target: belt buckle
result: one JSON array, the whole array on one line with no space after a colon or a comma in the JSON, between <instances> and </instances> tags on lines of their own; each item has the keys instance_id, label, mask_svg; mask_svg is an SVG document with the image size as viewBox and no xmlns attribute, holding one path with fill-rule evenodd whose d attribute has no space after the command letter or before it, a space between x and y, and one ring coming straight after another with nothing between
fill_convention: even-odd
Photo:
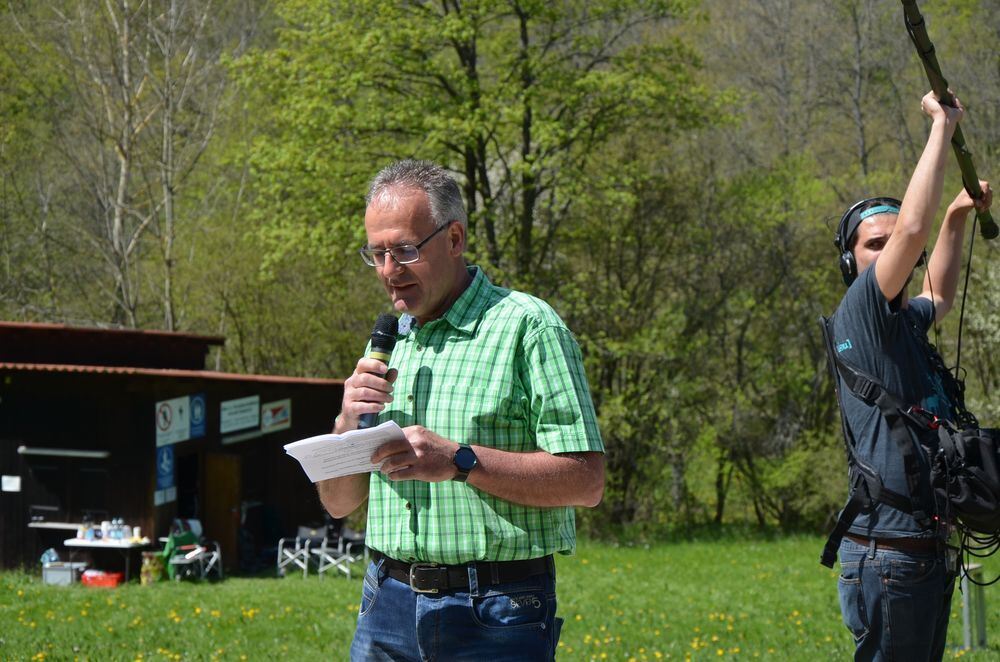
<instances>
[{"instance_id":1,"label":"belt buckle","mask_svg":"<svg viewBox=\"0 0 1000 662\"><path fill-rule=\"evenodd\" d=\"M415 583L416 579L415 574L416 571L425 570L433 570L441 568L437 563L412 563L409 570L409 583L411 590L417 593L434 594L439 593L439 589L435 587L431 588L419 588Z\"/></svg>"}]
</instances>

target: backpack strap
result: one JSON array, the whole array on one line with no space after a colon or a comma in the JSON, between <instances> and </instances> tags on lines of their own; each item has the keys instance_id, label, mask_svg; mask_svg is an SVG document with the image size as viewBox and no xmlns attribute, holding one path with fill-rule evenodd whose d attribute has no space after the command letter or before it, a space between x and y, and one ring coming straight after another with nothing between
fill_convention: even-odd
<instances>
[{"instance_id":1,"label":"backpack strap","mask_svg":"<svg viewBox=\"0 0 1000 662\"><path fill-rule=\"evenodd\" d=\"M826 542L820 561L824 566L833 567L841 541L858 515L873 508L877 501L913 516L922 527L928 528L931 521L921 504L920 471L912 440L906 428L906 420L917 422L907 412L907 408L878 382L840 359L834 350L830 329L830 318L821 316L819 320L838 402L850 474L850 487L849 498ZM877 471L860 460L856 453L856 442L847 423L840 386L841 379L851 392L868 404L878 407L890 426L890 436L902 453L908 488L911 496L907 497L885 487Z\"/></svg>"},{"instance_id":2,"label":"backpack strap","mask_svg":"<svg viewBox=\"0 0 1000 662\"><path fill-rule=\"evenodd\" d=\"M909 511L921 527L928 529L931 525L931 518L934 508L927 508L928 499L920 480L920 465L913 439L910 433L910 424L919 427L928 427L910 413L910 408L883 387L879 381L848 364L837 356L833 356L842 381L852 393L867 404L878 408L889 426L890 437L902 456L907 487L912 505Z\"/></svg>"}]
</instances>

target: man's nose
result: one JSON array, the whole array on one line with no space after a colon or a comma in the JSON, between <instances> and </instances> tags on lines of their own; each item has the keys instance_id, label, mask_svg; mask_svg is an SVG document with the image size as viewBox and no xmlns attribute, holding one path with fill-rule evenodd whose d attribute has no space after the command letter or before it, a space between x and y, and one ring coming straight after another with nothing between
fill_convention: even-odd
<instances>
[{"instance_id":1,"label":"man's nose","mask_svg":"<svg viewBox=\"0 0 1000 662\"><path fill-rule=\"evenodd\" d=\"M386 279L390 279L405 270L405 266L401 265L392 257L391 253L386 253L384 256L383 264L378 267L381 276Z\"/></svg>"}]
</instances>

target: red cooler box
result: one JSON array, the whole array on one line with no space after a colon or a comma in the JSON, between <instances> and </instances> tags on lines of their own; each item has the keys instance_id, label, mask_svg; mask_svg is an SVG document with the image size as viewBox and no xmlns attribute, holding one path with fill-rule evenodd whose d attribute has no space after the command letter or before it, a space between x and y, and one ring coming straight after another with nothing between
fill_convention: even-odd
<instances>
[{"instance_id":1,"label":"red cooler box","mask_svg":"<svg viewBox=\"0 0 1000 662\"><path fill-rule=\"evenodd\" d=\"M122 582L124 577L123 573L117 572L108 572L91 569L84 571L80 581L84 585L94 587L116 587Z\"/></svg>"}]
</instances>

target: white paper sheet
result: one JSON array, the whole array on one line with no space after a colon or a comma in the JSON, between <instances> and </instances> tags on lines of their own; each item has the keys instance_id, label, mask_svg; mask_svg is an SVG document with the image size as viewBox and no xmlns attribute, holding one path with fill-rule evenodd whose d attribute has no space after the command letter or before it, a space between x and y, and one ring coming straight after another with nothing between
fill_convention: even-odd
<instances>
[{"instance_id":1,"label":"white paper sheet","mask_svg":"<svg viewBox=\"0 0 1000 662\"><path fill-rule=\"evenodd\" d=\"M283 446L287 454L298 460L310 481L315 482L326 479L378 470L379 466L371 463L370 458L376 449L387 442L405 438L401 429L393 420L372 428L350 431L341 435L331 434L320 435L293 442Z\"/></svg>"}]
</instances>

